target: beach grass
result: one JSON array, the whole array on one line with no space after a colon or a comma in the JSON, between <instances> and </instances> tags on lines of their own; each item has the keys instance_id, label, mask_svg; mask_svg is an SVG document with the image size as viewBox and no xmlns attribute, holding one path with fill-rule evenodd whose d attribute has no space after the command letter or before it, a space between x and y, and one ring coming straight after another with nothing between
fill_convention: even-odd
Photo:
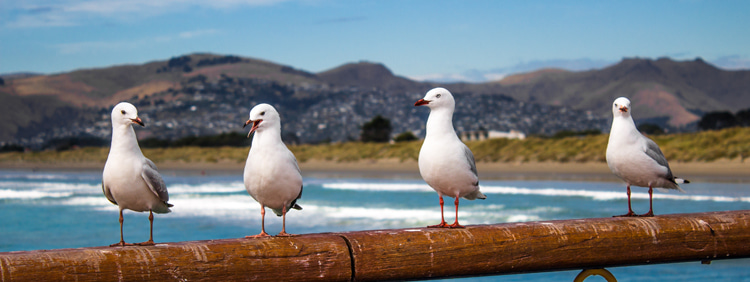
<instances>
[{"instance_id":1,"label":"beach grass","mask_svg":"<svg viewBox=\"0 0 750 282\"><path fill-rule=\"evenodd\" d=\"M497 139L466 142L478 162L558 162L562 163L575 162L606 162L605 155L608 138L607 134L557 138L530 137L524 140ZM668 160L680 162L710 162L722 159L744 159L750 157L750 128L732 128L722 130L649 136L660 146ZM342 162L354 162L366 160L394 159L402 161L417 160L422 140L408 142L388 143L371 143L353 142L310 145L308 144L288 146L300 162L315 160ZM221 162L240 163L245 162L249 147L225 147L211 148L189 147L143 149L144 155L156 162L213 163ZM67 151L9 152L0 154L0 163L10 164L17 163L105 163L109 148L105 147L86 147Z\"/></svg>"}]
</instances>

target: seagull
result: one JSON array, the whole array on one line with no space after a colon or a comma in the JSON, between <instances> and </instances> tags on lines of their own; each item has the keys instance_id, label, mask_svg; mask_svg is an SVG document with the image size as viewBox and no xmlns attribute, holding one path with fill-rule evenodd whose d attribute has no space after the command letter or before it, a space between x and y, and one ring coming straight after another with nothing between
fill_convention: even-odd
<instances>
[{"instance_id":1,"label":"seagull","mask_svg":"<svg viewBox=\"0 0 750 282\"><path fill-rule=\"evenodd\" d=\"M282 217L282 231L276 236L294 236L285 232L285 221L286 213L291 209L303 209L295 202L301 198L303 186L301 173L295 157L282 141L281 136L281 127L279 114L274 107L268 104L258 104L250 111L249 118L242 127L252 124L248 137L255 132L244 170L244 181L245 187L251 197L261 205L261 219L262 229L260 234L252 236L246 236L246 238L269 237L264 228L265 207L269 207L276 215Z\"/></svg>"},{"instance_id":2,"label":"seagull","mask_svg":"<svg viewBox=\"0 0 750 282\"><path fill-rule=\"evenodd\" d=\"M110 150L103 171L102 185L103 193L109 201L119 207L119 218L121 241L109 246L119 246L134 245L123 242L123 210L127 209L139 212L149 211L150 231L149 241L135 244L145 246L155 244L153 240L153 213L169 213L173 205L168 203L169 197L165 183L153 162L145 157L140 150L132 124L145 125L138 116L137 109L131 103L121 102L114 107L111 114L112 128L112 138Z\"/></svg>"},{"instance_id":3,"label":"seagull","mask_svg":"<svg viewBox=\"0 0 750 282\"><path fill-rule=\"evenodd\" d=\"M441 210L441 224L427 227L450 228L463 228L458 221L458 209L460 196L469 200L486 199L485 195L479 191L477 171L473 154L469 148L459 139L453 127L452 120L455 104L452 94L446 88L434 88L426 93L425 97L415 102L415 107L424 105L430 108L430 112L426 126L426 135L419 154L418 162L420 174L427 184L438 193ZM443 196L453 197L456 211L455 223L448 225L444 219L444 203Z\"/></svg>"},{"instance_id":4,"label":"seagull","mask_svg":"<svg viewBox=\"0 0 750 282\"><path fill-rule=\"evenodd\" d=\"M653 216L652 200L654 187L659 188L675 189L684 192L678 184L690 182L681 178L676 178L673 174L663 153L655 142L641 134L637 129L631 115L631 107L630 100L624 97L620 97L615 100L612 107L612 111L614 116L611 129L606 152L606 158L608 166L613 173L627 183L628 207L630 211L621 217L639 216L632 211L630 199L631 194L630 185L649 187L650 208L648 213L640 215L646 217Z\"/></svg>"}]
</instances>

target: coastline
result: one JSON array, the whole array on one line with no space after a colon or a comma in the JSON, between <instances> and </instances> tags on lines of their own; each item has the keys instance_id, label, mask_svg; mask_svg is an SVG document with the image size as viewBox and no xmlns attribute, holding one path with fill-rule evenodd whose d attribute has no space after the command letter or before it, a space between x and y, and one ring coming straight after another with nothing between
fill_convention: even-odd
<instances>
[{"instance_id":1,"label":"coastline","mask_svg":"<svg viewBox=\"0 0 750 282\"><path fill-rule=\"evenodd\" d=\"M478 162L477 167L480 179L487 180L557 180L580 181L621 181L610 172L606 163L602 162ZM381 178L404 179L420 179L417 162L413 160L381 159L344 162L321 160L309 160L299 164L304 177L323 178ZM712 162L690 162L686 163L676 162L669 165L676 176L687 178L693 182L721 182L750 183L750 162L741 162L737 160L720 160ZM244 162L227 161L186 163L177 161L156 163L163 174L172 176L193 175L241 175L244 167ZM102 171L104 162L0 162L0 170L49 171L61 172Z\"/></svg>"}]
</instances>

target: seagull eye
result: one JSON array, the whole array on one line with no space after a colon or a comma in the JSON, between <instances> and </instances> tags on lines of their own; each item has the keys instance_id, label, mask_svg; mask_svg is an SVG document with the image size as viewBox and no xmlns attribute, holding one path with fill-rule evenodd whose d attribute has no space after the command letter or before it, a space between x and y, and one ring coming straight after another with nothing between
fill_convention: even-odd
<instances>
[{"instance_id":1,"label":"seagull eye","mask_svg":"<svg viewBox=\"0 0 750 282\"><path fill-rule=\"evenodd\" d=\"M265 115L265 111L263 112L261 112L260 115L263 116Z\"/></svg>"},{"instance_id":2,"label":"seagull eye","mask_svg":"<svg viewBox=\"0 0 750 282\"><path fill-rule=\"evenodd\" d=\"M124 114L122 115L126 114L126 111L125 110L121 110L121 114Z\"/></svg>"},{"instance_id":3,"label":"seagull eye","mask_svg":"<svg viewBox=\"0 0 750 282\"><path fill-rule=\"evenodd\" d=\"M441 94L437 94L436 97L436 98L440 98L441 96Z\"/></svg>"}]
</instances>

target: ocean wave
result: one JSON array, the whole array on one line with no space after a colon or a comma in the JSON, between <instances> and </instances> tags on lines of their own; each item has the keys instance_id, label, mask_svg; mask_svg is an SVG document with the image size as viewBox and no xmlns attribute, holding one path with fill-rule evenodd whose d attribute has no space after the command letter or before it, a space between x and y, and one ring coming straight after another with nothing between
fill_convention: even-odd
<instances>
[{"instance_id":1,"label":"ocean wave","mask_svg":"<svg viewBox=\"0 0 750 282\"><path fill-rule=\"evenodd\" d=\"M242 192L246 191L243 182L232 182L230 183L208 183L197 185L179 184L167 185L168 190L170 194L197 194L220 193L233 193Z\"/></svg>"},{"instance_id":2,"label":"ocean wave","mask_svg":"<svg viewBox=\"0 0 750 282\"><path fill-rule=\"evenodd\" d=\"M88 193L93 193L97 192L101 193L101 184L75 183L44 182L42 182L2 181L4 182L0 182L0 189L5 188L15 190L31 190L38 191L55 192Z\"/></svg>"},{"instance_id":3,"label":"ocean wave","mask_svg":"<svg viewBox=\"0 0 750 282\"><path fill-rule=\"evenodd\" d=\"M378 191L401 192L429 192L434 191L429 185L425 184L408 184L386 183L360 183L342 182L340 183L323 183L322 187L326 189L348 190L369 191Z\"/></svg>"},{"instance_id":4,"label":"ocean wave","mask_svg":"<svg viewBox=\"0 0 750 282\"><path fill-rule=\"evenodd\" d=\"M500 194L523 195L557 196L574 197L586 197L602 201L627 199L627 194L623 191L608 191L582 190L551 188L524 188L514 187L492 186L483 186L482 191L486 194ZM661 194L655 193L652 198L659 199L698 201L731 202L750 202L750 197L736 197L716 195L701 195L679 194ZM634 192L630 194L632 199L649 199L649 194L645 192Z\"/></svg>"},{"instance_id":5,"label":"ocean wave","mask_svg":"<svg viewBox=\"0 0 750 282\"><path fill-rule=\"evenodd\" d=\"M3 173L5 174L0 174L0 178L5 179L12 179L19 178L33 180L67 180L72 178L71 176L64 174L49 174L27 173Z\"/></svg>"},{"instance_id":6,"label":"ocean wave","mask_svg":"<svg viewBox=\"0 0 750 282\"><path fill-rule=\"evenodd\" d=\"M587 197L595 200L606 201L627 199L627 194L623 191L608 191L594 190L572 189L548 188L532 188L501 186L481 186L481 191L486 194L530 195L564 197ZM321 186L326 189L331 189L361 191L409 192L434 192L427 184L408 184L386 183L364 183L342 182L340 183L325 183ZM741 202L750 202L750 197L737 197L718 195L667 194L655 193L653 197L657 199L663 199L687 201ZM649 195L645 192L634 192L630 195L632 199L648 199Z\"/></svg>"},{"instance_id":7,"label":"ocean wave","mask_svg":"<svg viewBox=\"0 0 750 282\"><path fill-rule=\"evenodd\" d=\"M440 219L440 210L438 205L422 208L400 208L356 206L341 206L334 203L326 204L300 203L303 207L303 211L291 211L286 221L299 225L309 226L326 225L333 225L350 226L354 225L388 227L434 224ZM174 198L169 201L175 205L170 216L185 217L210 217L223 221L251 221L260 220L260 205L249 196L245 195L227 195L207 197L190 197L186 194ZM469 205L460 211L461 222L467 224L486 224L500 222L513 222L539 220L543 218L547 218L549 214L558 212L563 209L556 207L537 207L529 209L506 209L504 205ZM455 216L452 207L446 207L445 212L446 221ZM266 214L267 221L276 217L268 208Z\"/></svg>"},{"instance_id":8,"label":"ocean wave","mask_svg":"<svg viewBox=\"0 0 750 282\"><path fill-rule=\"evenodd\" d=\"M0 200L7 199L26 199L24 200L32 199L55 198L61 198L73 196L73 192L48 192L32 190L18 190L0 189Z\"/></svg>"}]
</instances>

